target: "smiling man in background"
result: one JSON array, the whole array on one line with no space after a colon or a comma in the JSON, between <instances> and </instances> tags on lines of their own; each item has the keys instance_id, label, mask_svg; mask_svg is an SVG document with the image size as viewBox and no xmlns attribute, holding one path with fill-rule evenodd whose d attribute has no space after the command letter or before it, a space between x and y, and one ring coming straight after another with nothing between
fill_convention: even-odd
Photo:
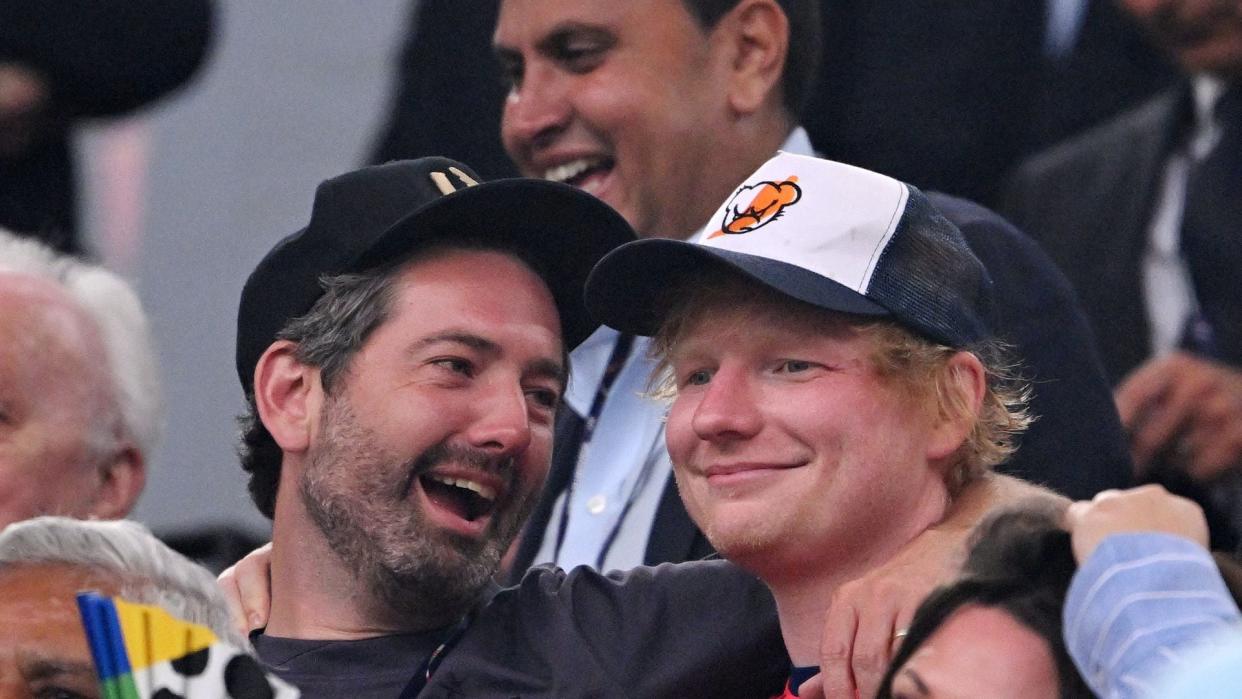
<instances>
[{"instance_id":1,"label":"smiling man in background","mask_svg":"<svg viewBox=\"0 0 1242 699\"><path fill-rule=\"evenodd\" d=\"M740 181L779 149L810 155L810 142L796 117L811 85L819 44L816 0L638 1L503 0L495 36L496 51L510 84L501 132L507 150L524 174L567 182L596 195L622 213L642 237L691 238ZM586 563L606 568L698 558L711 550L681 509L660 437L660 411L637 398L650 371L644 338L630 340L604 328L574 353L575 378L566 397L571 413L558 426L558 447L545 498L537 508L517 559L518 570L531 562ZM1036 390L1031 410L1040 417L1004 470L1079 497L1127 482L1129 467L1118 422L1086 325L1068 284L1032 242L990 212L969 202L931 193L930 200L959 228L996 283L997 336L1010 344Z\"/></svg>"}]
</instances>

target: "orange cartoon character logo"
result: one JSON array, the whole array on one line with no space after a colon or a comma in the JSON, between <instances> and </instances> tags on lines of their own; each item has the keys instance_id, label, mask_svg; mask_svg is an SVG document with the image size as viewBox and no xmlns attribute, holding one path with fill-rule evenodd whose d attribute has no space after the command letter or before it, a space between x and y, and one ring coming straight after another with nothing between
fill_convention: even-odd
<instances>
[{"instance_id":1,"label":"orange cartoon character logo","mask_svg":"<svg viewBox=\"0 0 1242 699\"><path fill-rule=\"evenodd\" d=\"M798 178L792 175L781 182L765 181L741 187L726 206L720 230L709 235L708 239L727 234L744 234L755 230L778 218L786 208L797 202L801 196L801 189L796 183ZM740 208L740 202L748 202L744 208Z\"/></svg>"}]
</instances>

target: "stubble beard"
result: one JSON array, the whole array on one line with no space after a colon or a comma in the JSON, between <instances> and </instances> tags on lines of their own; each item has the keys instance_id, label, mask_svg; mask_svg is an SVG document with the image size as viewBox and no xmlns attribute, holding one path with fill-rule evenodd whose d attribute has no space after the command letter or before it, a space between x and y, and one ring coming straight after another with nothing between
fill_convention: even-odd
<instances>
[{"instance_id":1,"label":"stubble beard","mask_svg":"<svg viewBox=\"0 0 1242 699\"><path fill-rule=\"evenodd\" d=\"M501 503L483 539L468 539L428 525L422 507L412 504L411 489L417 475L446 460L476 461L487 457L439 443L403 465L380 448L373 433L359 424L346 400L332 397L324 407L325 429L322 445L311 457L299 483L301 501L331 549L347 569L355 572L386 621L411 630L438 628L456 622L477 603L499 567L500 559L532 509L534 497L526 497L522 503ZM507 470L509 500L519 487L513 468Z\"/></svg>"}]
</instances>

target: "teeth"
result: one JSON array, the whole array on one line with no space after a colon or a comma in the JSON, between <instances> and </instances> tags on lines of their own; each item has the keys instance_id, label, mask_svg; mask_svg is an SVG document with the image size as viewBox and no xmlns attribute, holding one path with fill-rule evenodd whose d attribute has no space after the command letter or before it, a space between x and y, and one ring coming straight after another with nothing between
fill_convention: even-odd
<instances>
[{"instance_id":1,"label":"teeth","mask_svg":"<svg viewBox=\"0 0 1242 699\"><path fill-rule=\"evenodd\" d=\"M493 501L496 496L495 490L489 487L477 482L465 479L460 479L431 474L428 477L432 480L448 485L472 491L482 498L489 501Z\"/></svg>"},{"instance_id":2,"label":"teeth","mask_svg":"<svg viewBox=\"0 0 1242 699\"><path fill-rule=\"evenodd\" d=\"M581 174L587 170L600 164L602 160L582 158L557 166L547 169L544 174L545 179L558 182L565 182Z\"/></svg>"}]
</instances>

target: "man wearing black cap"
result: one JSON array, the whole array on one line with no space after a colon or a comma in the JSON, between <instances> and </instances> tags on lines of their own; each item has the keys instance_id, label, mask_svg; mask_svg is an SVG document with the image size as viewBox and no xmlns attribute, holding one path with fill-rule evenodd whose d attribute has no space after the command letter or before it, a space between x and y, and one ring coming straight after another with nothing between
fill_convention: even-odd
<instances>
[{"instance_id":1,"label":"man wearing black cap","mask_svg":"<svg viewBox=\"0 0 1242 699\"><path fill-rule=\"evenodd\" d=\"M260 263L243 290L238 322L237 367L249 404L241 455L256 505L273 520L272 603L268 626L253 638L262 661L309 696L533 696L676 696L702 690L713 696L756 696L783 658L774 628L753 628L771 601L748 577L720 562L609 579L587 571L535 573L518 588L497 593L490 582L502 555L519 530L546 476L554 422L567 374L565 350L595 330L580 297L588 270L605 253L633 236L623 219L599 201L566 185L527 179L482 183L460 163L433 158L391 163L338 176L318 188L309 225L280 242ZM666 622L685 630L647 639L646 634Z\"/></svg>"},{"instance_id":2,"label":"man wearing black cap","mask_svg":"<svg viewBox=\"0 0 1242 699\"><path fill-rule=\"evenodd\" d=\"M632 242L607 255L594 270L587 286L587 306L609 327L653 338L664 374L662 389L672 400L667 420L667 442L679 491L690 515L722 555L765 580L775 596L785 644L796 667L787 692L796 697L799 683L820 670L822 623L836 589L886 563L917 536L947 517L952 499L1012 453L1014 439L1028 424L1025 387L1002 376L990 327L993 283L961 234L916 189L888 177L834 162L781 152L749 177L712 219L701 243L654 239ZM903 635L900 617L884 631L886 644Z\"/></svg>"}]
</instances>

